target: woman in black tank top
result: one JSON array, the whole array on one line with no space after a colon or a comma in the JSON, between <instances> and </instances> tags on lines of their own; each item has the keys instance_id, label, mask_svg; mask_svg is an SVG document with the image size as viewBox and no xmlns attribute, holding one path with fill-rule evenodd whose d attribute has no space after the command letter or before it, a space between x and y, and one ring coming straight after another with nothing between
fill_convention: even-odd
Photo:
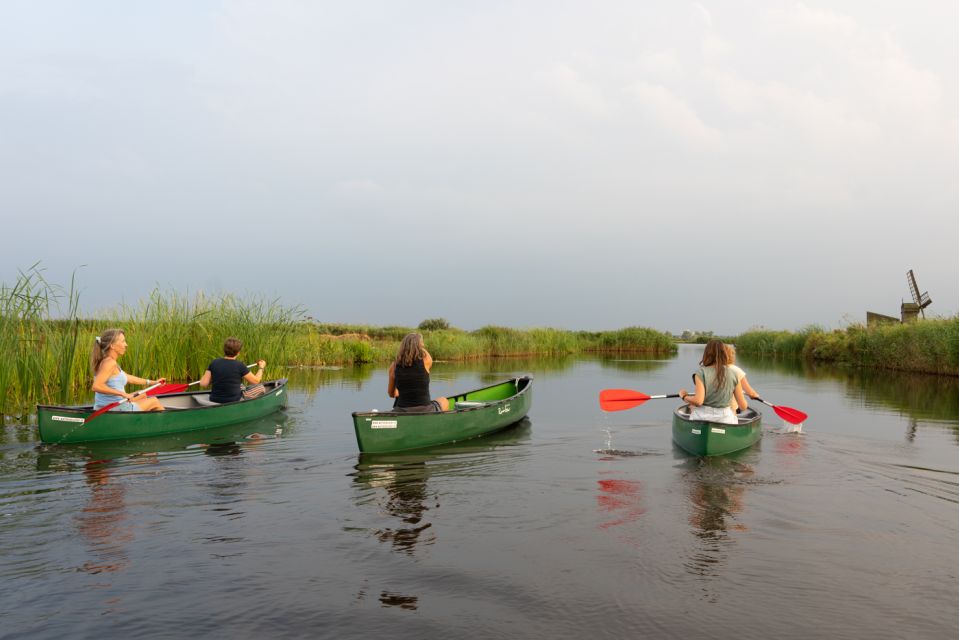
<instances>
[{"instance_id":1,"label":"woman in black tank top","mask_svg":"<svg viewBox=\"0 0 959 640\"><path fill-rule=\"evenodd\" d=\"M424 344L422 335L418 333L411 333L404 337L394 361L389 368L388 397L395 398L394 409L430 411L449 411L449 401L444 396L431 401L429 392L430 372L433 361Z\"/></svg>"}]
</instances>

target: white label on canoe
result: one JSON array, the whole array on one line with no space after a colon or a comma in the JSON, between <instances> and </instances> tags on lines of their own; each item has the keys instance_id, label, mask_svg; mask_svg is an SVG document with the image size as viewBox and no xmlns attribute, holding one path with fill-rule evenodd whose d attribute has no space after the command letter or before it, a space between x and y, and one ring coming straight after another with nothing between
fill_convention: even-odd
<instances>
[{"instance_id":1,"label":"white label on canoe","mask_svg":"<svg viewBox=\"0 0 959 640\"><path fill-rule=\"evenodd\" d=\"M82 423L86 420L84 418L61 416L57 416L55 415L51 417L53 421L67 422L76 423Z\"/></svg>"},{"instance_id":2,"label":"white label on canoe","mask_svg":"<svg viewBox=\"0 0 959 640\"><path fill-rule=\"evenodd\" d=\"M701 430L699 429L695 429L695 428L691 430L692 433L697 435L701 434Z\"/></svg>"},{"instance_id":3,"label":"white label on canoe","mask_svg":"<svg viewBox=\"0 0 959 640\"><path fill-rule=\"evenodd\" d=\"M283 389L281 389L277 392L276 397L278 397L283 394Z\"/></svg>"},{"instance_id":4,"label":"white label on canoe","mask_svg":"<svg viewBox=\"0 0 959 640\"><path fill-rule=\"evenodd\" d=\"M371 425L371 429L393 429L397 428L397 420L372 420Z\"/></svg>"},{"instance_id":5,"label":"white label on canoe","mask_svg":"<svg viewBox=\"0 0 959 640\"><path fill-rule=\"evenodd\" d=\"M498 408L498 414L501 415L510 412L511 408L512 407L508 404Z\"/></svg>"},{"instance_id":6,"label":"white label on canoe","mask_svg":"<svg viewBox=\"0 0 959 640\"><path fill-rule=\"evenodd\" d=\"M711 433L725 434L725 429L717 428L711 428Z\"/></svg>"}]
</instances>

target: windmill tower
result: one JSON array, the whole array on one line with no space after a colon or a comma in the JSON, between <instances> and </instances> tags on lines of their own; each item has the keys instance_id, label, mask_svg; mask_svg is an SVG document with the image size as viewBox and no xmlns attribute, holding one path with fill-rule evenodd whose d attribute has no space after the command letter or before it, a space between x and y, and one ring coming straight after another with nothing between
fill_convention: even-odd
<instances>
[{"instance_id":1,"label":"windmill tower","mask_svg":"<svg viewBox=\"0 0 959 640\"><path fill-rule=\"evenodd\" d=\"M902 322L908 322L915 321L920 314L925 318L924 309L929 306L932 302L927 291L920 294L913 270L907 271L907 280L913 300L912 303L903 302L901 306L901 314Z\"/></svg>"}]
</instances>

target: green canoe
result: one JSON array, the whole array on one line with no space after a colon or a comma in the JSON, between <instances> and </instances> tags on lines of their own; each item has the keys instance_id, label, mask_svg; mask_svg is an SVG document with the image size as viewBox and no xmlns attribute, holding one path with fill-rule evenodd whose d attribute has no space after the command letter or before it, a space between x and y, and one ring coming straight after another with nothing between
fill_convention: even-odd
<instances>
[{"instance_id":1,"label":"green canoe","mask_svg":"<svg viewBox=\"0 0 959 640\"><path fill-rule=\"evenodd\" d=\"M711 456L727 454L747 448L759 441L762 435L761 413L749 408L738 416L739 425L724 424L690 420L688 404L674 410L672 430L674 443L686 451L697 456Z\"/></svg>"},{"instance_id":2,"label":"green canoe","mask_svg":"<svg viewBox=\"0 0 959 640\"><path fill-rule=\"evenodd\" d=\"M530 409L532 398L532 377L525 376L449 397L451 411L422 413L387 411L356 412L352 414L359 451L366 453L384 453L415 449L470 439L500 430L523 419Z\"/></svg>"},{"instance_id":3,"label":"green canoe","mask_svg":"<svg viewBox=\"0 0 959 640\"><path fill-rule=\"evenodd\" d=\"M40 438L45 443L60 444L145 437L199 430L243 422L265 416L285 406L287 401L286 378L263 383L267 391L264 395L254 399L222 404L209 403L209 392L197 391L157 396L167 410L160 412L132 412L108 411L85 424L85 418L93 412L92 405L68 406L39 405L37 409Z\"/></svg>"}]
</instances>

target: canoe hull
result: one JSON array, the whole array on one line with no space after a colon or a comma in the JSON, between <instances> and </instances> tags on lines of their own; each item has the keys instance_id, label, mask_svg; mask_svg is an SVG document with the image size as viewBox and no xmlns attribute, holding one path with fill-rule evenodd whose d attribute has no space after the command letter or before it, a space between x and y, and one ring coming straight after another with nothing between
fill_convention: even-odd
<instances>
[{"instance_id":1,"label":"canoe hull","mask_svg":"<svg viewBox=\"0 0 959 640\"><path fill-rule=\"evenodd\" d=\"M360 451L366 453L384 453L411 450L470 439L491 433L507 427L519 421L529 413L532 400L532 377L517 378L450 397L451 411L439 413L358 412L352 413L357 441Z\"/></svg>"},{"instance_id":2,"label":"canoe hull","mask_svg":"<svg viewBox=\"0 0 959 640\"><path fill-rule=\"evenodd\" d=\"M744 416L740 416L738 425L732 425L690 420L686 404L674 411L672 428L673 440L678 446L689 453L699 456L714 456L728 454L748 448L756 444L762 437L761 414L755 410L749 409Z\"/></svg>"},{"instance_id":3,"label":"canoe hull","mask_svg":"<svg viewBox=\"0 0 959 640\"><path fill-rule=\"evenodd\" d=\"M226 404L205 406L199 403L210 394L202 391L157 396L169 410L161 412L127 412L109 411L84 424L84 419L92 413L92 405L70 407L43 405L38 406L38 422L40 437L44 443L61 444L146 437L200 430L248 421L268 415L287 405L286 379L263 383L268 393L255 399Z\"/></svg>"}]
</instances>

